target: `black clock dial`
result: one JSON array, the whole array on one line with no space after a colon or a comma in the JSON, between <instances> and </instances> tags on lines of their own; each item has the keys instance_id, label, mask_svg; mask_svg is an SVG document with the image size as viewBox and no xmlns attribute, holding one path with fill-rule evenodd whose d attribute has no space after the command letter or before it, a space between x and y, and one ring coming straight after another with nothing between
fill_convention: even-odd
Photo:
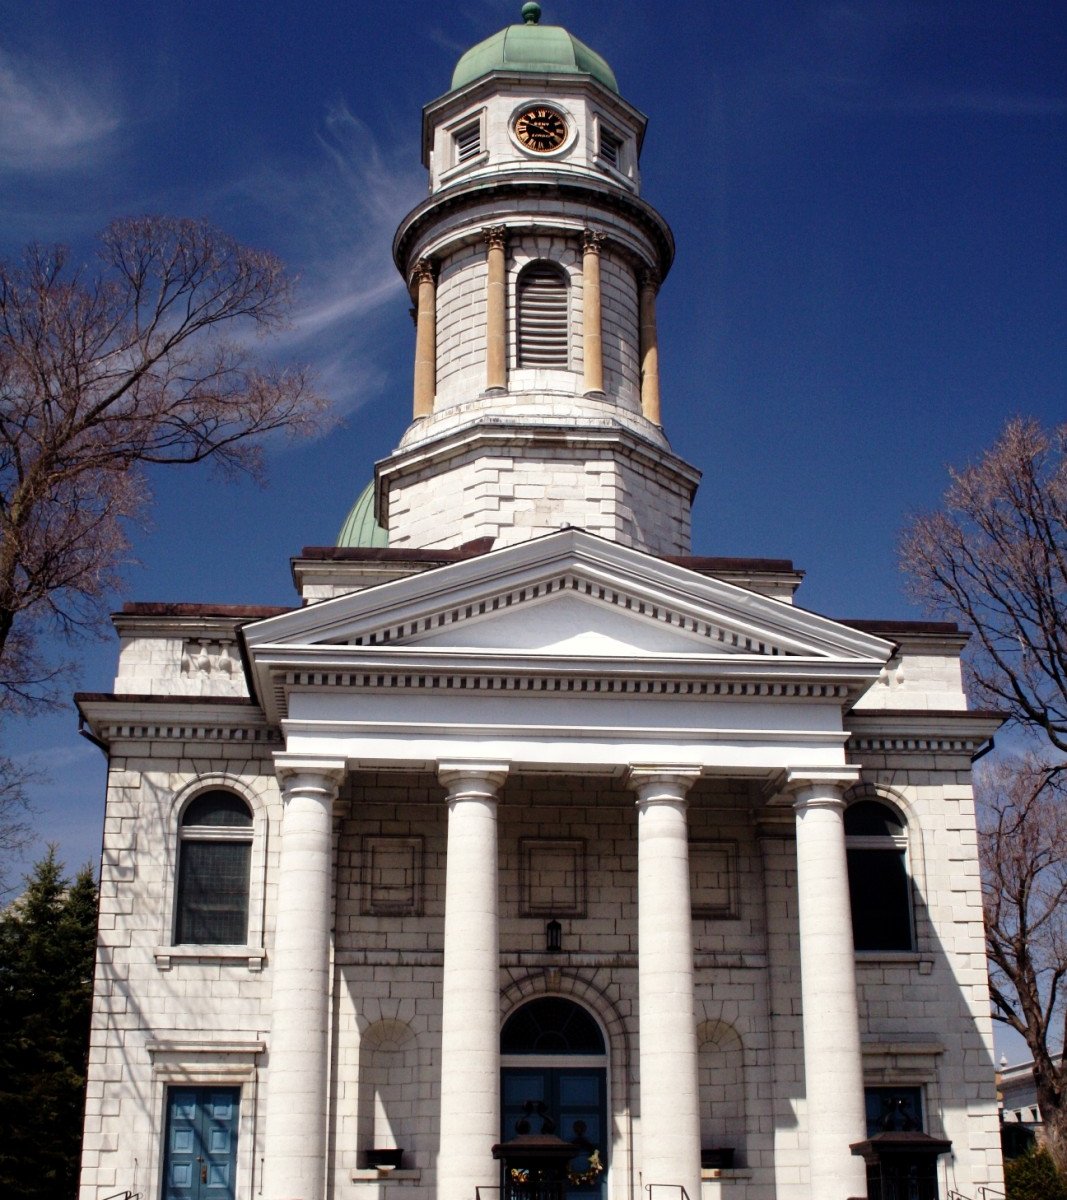
<instances>
[{"instance_id":1,"label":"black clock dial","mask_svg":"<svg viewBox=\"0 0 1067 1200\"><path fill-rule=\"evenodd\" d=\"M567 135L567 125L563 115L548 106L534 106L522 112L515 120L514 129L516 137L525 148L538 153L546 153L557 149L565 142Z\"/></svg>"}]
</instances>

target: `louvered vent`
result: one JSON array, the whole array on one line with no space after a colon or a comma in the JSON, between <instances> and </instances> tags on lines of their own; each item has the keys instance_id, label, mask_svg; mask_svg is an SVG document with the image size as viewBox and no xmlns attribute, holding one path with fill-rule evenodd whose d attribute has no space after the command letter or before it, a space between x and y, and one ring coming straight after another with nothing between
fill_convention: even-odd
<instances>
[{"instance_id":1,"label":"louvered vent","mask_svg":"<svg viewBox=\"0 0 1067 1200\"><path fill-rule=\"evenodd\" d=\"M475 121L457 131L454 135L456 158L457 163L463 163L477 156L481 150L480 129L480 122Z\"/></svg>"},{"instance_id":2,"label":"louvered vent","mask_svg":"<svg viewBox=\"0 0 1067 1200\"><path fill-rule=\"evenodd\" d=\"M620 159L622 147L622 140L606 129L600 129L600 157L614 168L618 169L620 165Z\"/></svg>"},{"instance_id":3,"label":"louvered vent","mask_svg":"<svg viewBox=\"0 0 1067 1200\"><path fill-rule=\"evenodd\" d=\"M521 274L518 286L518 366L568 367L568 313L567 280L562 270L550 263L534 263Z\"/></svg>"}]
</instances>

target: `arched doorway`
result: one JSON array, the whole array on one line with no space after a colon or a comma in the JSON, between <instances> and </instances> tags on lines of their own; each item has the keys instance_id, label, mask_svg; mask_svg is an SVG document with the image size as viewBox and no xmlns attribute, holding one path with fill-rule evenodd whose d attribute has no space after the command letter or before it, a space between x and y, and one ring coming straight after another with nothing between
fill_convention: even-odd
<instances>
[{"instance_id":1,"label":"arched doorway","mask_svg":"<svg viewBox=\"0 0 1067 1200\"><path fill-rule=\"evenodd\" d=\"M610 1150L610 1133L607 1114L607 1058L603 1033L590 1011L568 999L553 996L531 1000L514 1011L505 1022L501 1035L501 1089L502 1141L515 1137L518 1123L528 1112L529 1103L552 1119L556 1135L583 1147L570 1164L571 1184L566 1191L567 1200L586 1200L603 1195ZM536 1123L531 1132L541 1132Z\"/></svg>"}]
</instances>

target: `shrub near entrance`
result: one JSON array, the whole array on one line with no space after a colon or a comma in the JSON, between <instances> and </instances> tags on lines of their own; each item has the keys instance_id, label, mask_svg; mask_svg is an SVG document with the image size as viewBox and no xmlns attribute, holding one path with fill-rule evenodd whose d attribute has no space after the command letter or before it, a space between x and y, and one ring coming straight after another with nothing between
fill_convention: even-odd
<instances>
[{"instance_id":1,"label":"shrub near entrance","mask_svg":"<svg viewBox=\"0 0 1067 1200\"><path fill-rule=\"evenodd\" d=\"M1046 1150L1039 1150L1005 1163L1005 1181L1007 1200L1067 1200L1067 1180L1057 1172L1055 1165Z\"/></svg>"}]
</instances>

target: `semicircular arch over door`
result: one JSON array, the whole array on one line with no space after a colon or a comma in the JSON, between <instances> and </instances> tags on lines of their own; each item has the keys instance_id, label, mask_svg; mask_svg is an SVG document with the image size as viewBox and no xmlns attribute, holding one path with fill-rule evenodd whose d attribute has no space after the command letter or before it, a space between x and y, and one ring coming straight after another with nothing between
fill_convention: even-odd
<instances>
[{"instance_id":1,"label":"semicircular arch over door","mask_svg":"<svg viewBox=\"0 0 1067 1200\"><path fill-rule=\"evenodd\" d=\"M567 1200L586 1200L603 1195L611 1148L607 1090L608 1064L605 1037L596 1019L587 1008L561 996L545 996L529 1001L510 1013L501 1032L501 1105L503 1142L516 1136L520 1120L529 1119L532 1133L540 1133L546 1116L555 1128L545 1130L582 1147L570 1164L571 1182L565 1193Z\"/></svg>"}]
</instances>

